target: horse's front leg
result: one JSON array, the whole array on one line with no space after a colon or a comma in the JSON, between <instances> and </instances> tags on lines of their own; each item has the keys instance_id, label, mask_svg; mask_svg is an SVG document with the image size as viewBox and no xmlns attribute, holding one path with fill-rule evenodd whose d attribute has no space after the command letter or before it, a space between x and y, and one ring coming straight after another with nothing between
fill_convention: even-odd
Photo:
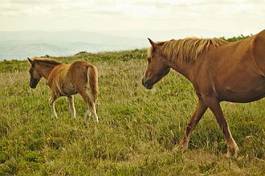
<instances>
[{"instance_id":1,"label":"horse's front leg","mask_svg":"<svg viewBox=\"0 0 265 176\"><path fill-rule=\"evenodd\" d=\"M183 139L180 142L180 147L184 150L186 150L188 147L189 142L192 131L198 123L207 109L207 107L201 99L199 99L199 101L197 105L196 111L193 114L191 119L188 124L186 128L186 131L185 131Z\"/></svg>"},{"instance_id":2,"label":"horse's front leg","mask_svg":"<svg viewBox=\"0 0 265 176\"><path fill-rule=\"evenodd\" d=\"M49 100L50 105L52 106L53 114L55 117L56 118L58 118L57 111L56 113L55 103L58 97L54 94L53 93Z\"/></svg>"},{"instance_id":3,"label":"horse's front leg","mask_svg":"<svg viewBox=\"0 0 265 176\"><path fill-rule=\"evenodd\" d=\"M209 97L204 99L207 101L208 108L209 107L215 116L216 119L219 125L223 132L227 145L228 149L227 150L227 157L229 157L232 155L234 155L236 158L239 150L237 145L231 133L228 125L226 119L225 119L220 105L218 100L216 98L212 97Z\"/></svg>"},{"instance_id":4,"label":"horse's front leg","mask_svg":"<svg viewBox=\"0 0 265 176\"><path fill-rule=\"evenodd\" d=\"M69 110L70 113L73 118L76 118L76 112L74 104L74 96L70 96L72 95L68 96Z\"/></svg>"}]
</instances>

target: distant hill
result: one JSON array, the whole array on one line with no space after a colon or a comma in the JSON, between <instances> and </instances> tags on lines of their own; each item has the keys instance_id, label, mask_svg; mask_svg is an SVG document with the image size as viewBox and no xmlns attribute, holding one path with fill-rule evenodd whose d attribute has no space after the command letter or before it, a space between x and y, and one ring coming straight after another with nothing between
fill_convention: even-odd
<instances>
[{"instance_id":1,"label":"distant hill","mask_svg":"<svg viewBox=\"0 0 265 176\"><path fill-rule=\"evenodd\" d=\"M98 33L86 32L30 32L0 32L0 59L22 59L26 57L38 56L42 55L65 56L74 54L80 51L94 52L112 50L120 50L144 47L146 43L146 39L141 39L133 37L126 37L111 35L106 35Z\"/></svg>"},{"instance_id":2,"label":"distant hill","mask_svg":"<svg viewBox=\"0 0 265 176\"><path fill-rule=\"evenodd\" d=\"M114 32L116 31L110 32L112 34L107 34L100 32L86 32L78 31L56 32L27 31L12 32L8 32L0 31L0 60L7 59L24 59L27 57L39 56L43 55L60 56L66 56L75 54L81 51L91 52L106 51L114 51L148 47L147 37L150 37L157 41L165 40L173 38L178 38L177 32L159 31L160 32L148 31L141 33L136 31L130 33ZM248 36L241 35L237 37L228 38L227 41L233 41L241 39Z\"/></svg>"}]
</instances>

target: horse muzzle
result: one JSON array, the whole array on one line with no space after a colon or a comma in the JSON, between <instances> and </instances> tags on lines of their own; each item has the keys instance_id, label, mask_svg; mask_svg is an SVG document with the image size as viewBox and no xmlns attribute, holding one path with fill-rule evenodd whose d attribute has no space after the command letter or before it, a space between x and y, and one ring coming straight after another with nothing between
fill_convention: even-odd
<instances>
[{"instance_id":1,"label":"horse muzzle","mask_svg":"<svg viewBox=\"0 0 265 176\"><path fill-rule=\"evenodd\" d=\"M147 79L143 78L142 81L142 85L147 89L152 89L153 85L153 83L152 85L150 79Z\"/></svg>"},{"instance_id":2,"label":"horse muzzle","mask_svg":"<svg viewBox=\"0 0 265 176\"><path fill-rule=\"evenodd\" d=\"M35 89L36 88L39 81L40 80L35 79L31 79L30 82L30 84L29 84L32 89Z\"/></svg>"},{"instance_id":3,"label":"horse muzzle","mask_svg":"<svg viewBox=\"0 0 265 176\"><path fill-rule=\"evenodd\" d=\"M37 85L34 85L30 84L30 88L35 89Z\"/></svg>"}]
</instances>

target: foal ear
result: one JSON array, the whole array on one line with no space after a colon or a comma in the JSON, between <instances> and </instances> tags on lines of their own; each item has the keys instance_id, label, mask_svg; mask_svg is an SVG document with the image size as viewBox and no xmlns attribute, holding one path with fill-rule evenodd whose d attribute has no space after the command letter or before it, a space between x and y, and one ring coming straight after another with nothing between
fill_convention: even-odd
<instances>
[{"instance_id":1,"label":"foal ear","mask_svg":"<svg viewBox=\"0 0 265 176\"><path fill-rule=\"evenodd\" d=\"M157 43L153 42L149 37L148 39L152 47L155 48L156 44Z\"/></svg>"},{"instance_id":2,"label":"foal ear","mask_svg":"<svg viewBox=\"0 0 265 176\"><path fill-rule=\"evenodd\" d=\"M29 57L27 58L31 65L32 63L33 65L33 62Z\"/></svg>"}]
</instances>

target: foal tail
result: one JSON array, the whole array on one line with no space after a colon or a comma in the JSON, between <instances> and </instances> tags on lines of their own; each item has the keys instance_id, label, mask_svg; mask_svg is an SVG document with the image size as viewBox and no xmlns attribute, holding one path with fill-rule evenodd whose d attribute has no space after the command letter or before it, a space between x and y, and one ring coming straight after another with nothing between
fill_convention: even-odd
<instances>
[{"instance_id":1,"label":"foal tail","mask_svg":"<svg viewBox=\"0 0 265 176\"><path fill-rule=\"evenodd\" d=\"M94 102L96 101L99 90L98 92L98 72L96 67L92 65L90 65L89 67L88 65L87 72L87 78L91 92L92 92L92 97Z\"/></svg>"}]
</instances>

